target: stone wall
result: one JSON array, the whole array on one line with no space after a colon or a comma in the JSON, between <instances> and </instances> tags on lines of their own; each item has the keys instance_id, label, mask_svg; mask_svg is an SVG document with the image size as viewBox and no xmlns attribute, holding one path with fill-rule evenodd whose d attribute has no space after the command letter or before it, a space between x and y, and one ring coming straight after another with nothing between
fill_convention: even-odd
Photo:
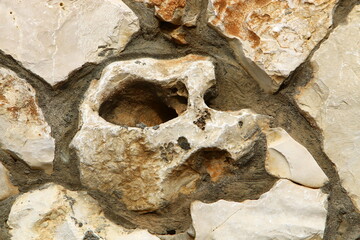
<instances>
[{"instance_id":1,"label":"stone wall","mask_svg":"<svg viewBox=\"0 0 360 240\"><path fill-rule=\"evenodd\" d=\"M30 0L26 1L0 0L0 138L0 240L92 240L97 239L160 240L297 239L326 239L347 240L360 238L360 126L358 122L360 107L360 1L356 0L125 0L50 0Z\"/></svg>"}]
</instances>

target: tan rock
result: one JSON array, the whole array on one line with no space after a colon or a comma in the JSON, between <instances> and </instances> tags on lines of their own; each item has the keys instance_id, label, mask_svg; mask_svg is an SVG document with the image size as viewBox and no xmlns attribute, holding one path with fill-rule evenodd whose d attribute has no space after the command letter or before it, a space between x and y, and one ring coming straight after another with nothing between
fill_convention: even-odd
<instances>
[{"instance_id":1,"label":"tan rock","mask_svg":"<svg viewBox=\"0 0 360 240\"><path fill-rule=\"evenodd\" d=\"M317 239L314 237L323 237L327 213L327 195L323 193L319 190L303 187L286 180L279 180L270 191L264 194L257 200L247 200L241 203L221 200L214 203L208 204L197 201L193 202L191 206L191 214L196 234L196 240L205 240L209 239L216 240L259 240L276 239L299 240Z\"/></svg>"},{"instance_id":2,"label":"tan rock","mask_svg":"<svg viewBox=\"0 0 360 240\"><path fill-rule=\"evenodd\" d=\"M13 72L4 68L0 68L0 147L23 160L32 168L45 170L47 173L51 173L53 164L55 147L55 142L51 135L51 131L50 127L46 121L41 110L38 106L36 101L35 90L25 80L20 78Z\"/></svg>"},{"instance_id":3,"label":"tan rock","mask_svg":"<svg viewBox=\"0 0 360 240\"><path fill-rule=\"evenodd\" d=\"M122 51L131 38L133 34L139 30L139 24L136 15L120 0L80 0L76 1L70 0L55 0L51 1L35 0L20 1L2 0L0 4L0 32L5 33L0 35L0 49L13 57L25 67L42 78L51 85L55 85L65 80L71 72L81 67L86 63L97 63L109 56L113 56Z\"/></svg>"},{"instance_id":4,"label":"tan rock","mask_svg":"<svg viewBox=\"0 0 360 240\"><path fill-rule=\"evenodd\" d=\"M325 36L332 23L332 17L335 6L338 0L265 0L261 1L249 0L209 0L208 10L209 24L231 40L231 45L235 52L239 61L247 70L259 83L262 88L269 92L273 92L278 89L286 77L300 65L308 56L312 50Z\"/></svg>"},{"instance_id":5,"label":"tan rock","mask_svg":"<svg viewBox=\"0 0 360 240\"><path fill-rule=\"evenodd\" d=\"M265 164L266 170L273 175L280 178L285 178L293 181L308 187L319 188L323 186L328 181L327 177L319 166L316 161L306 148L293 139L283 128L274 128L267 131L267 136L268 152Z\"/></svg>"},{"instance_id":6,"label":"tan rock","mask_svg":"<svg viewBox=\"0 0 360 240\"><path fill-rule=\"evenodd\" d=\"M97 201L82 191L78 192L70 191L59 185L53 184L46 184L39 189L23 194L18 197L13 205L7 222L10 228L11 240L43 240L47 239L60 240L102 239L111 240L159 240L159 238L150 234L145 230L135 229L137 230L127 230L117 225L106 219Z\"/></svg>"},{"instance_id":7,"label":"tan rock","mask_svg":"<svg viewBox=\"0 0 360 240\"><path fill-rule=\"evenodd\" d=\"M312 57L311 62L313 69L313 79L304 87L299 89L300 93L296 97L296 101L299 107L303 110L305 114L313 119L322 131L323 137L323 147L324 151L335 164L339 173L343 187L348 191L350 196L357 207L360 211L360 167L360 138L359 136L360 124L358 120L360 117L360 71L359 66L360 62L359 58L360 54L360 6L355 6L348 18L346 24L339 25L322 44Z\"/></svg>"},{"instance_id":8,"label":"tan rock","mask_svg":"<svg viewBox=\"0 0 360 240\"><path fill-rule=\"evenodd\" d=\"M9 197L18 193L18 188L13 185L10 180L10 175L8 170L4 167L2 163L0 163L0 201L5 199Z\"/></svg>"}]
</instances>

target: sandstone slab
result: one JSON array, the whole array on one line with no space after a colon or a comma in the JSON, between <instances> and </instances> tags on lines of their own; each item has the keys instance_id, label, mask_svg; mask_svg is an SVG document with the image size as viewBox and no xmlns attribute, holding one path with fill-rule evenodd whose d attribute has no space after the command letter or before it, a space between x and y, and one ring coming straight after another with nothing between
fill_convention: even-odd
<instances>
[{"instance_id":1,"label":"sandstone slab","mask_svg":"<svg viewBox=\"0 0 360 240\"><path fill-rule=\"evenodd\" d=\"M299 93L296 97L296 101L298 105L305 114L313 120L322 131L323 137L323 147L324 151L335 164L341 179L343 187L348 191L350 196L359 210L360 208L360 125L358 121L360 117L360 67L360 6L356 6L348 17L346 24L340 25L333 31L327 40L323 42L319 49L315 52L311 60L313 68L313 78L305 87L299 88Z\"/></svg>"},{"instance_id":2,"label":"sandstone slab","mask_svg":"<svg viewBox=\"0 0 360 240\"><path fill-rule=\"evenodd\" d=\"M286 180L279 180L270 191L264 194L257 200L248 200L240 203L221 200L214 203L208 204L197 201L192 203L191 212L197 240L213 239L214 240L253 240L272 239L305 240L315 237L322 237L324 233L327 211L327 195L323 193L319 190L303 187Z\"/></svg>"},{"instance_id":3,"label":"sandstone slab","mask_svg":"<svg viewBox=\"0 0 360 240\"><path fill-rule=\"evenodd\" d=\"M22 1L2 0L0 4L0 32L5 34L0 34L0 50L10 55L18 61L26 68L38 75L51 85L55 85L65 80L71 72L81 67L86 63L96 63L109 56L115 55L122 51L131 38L133 34L139 30L139 24L136 15L120 0L106 0L102 1L92 0L55 0L51 1L33 0Z\"/></svg>"},{"instance_id":4,"label":"sandstone slab","mask_svg":"<svg viewBox=\"0 0 360 240\"><path fill-rule=\"evenodd\" d=\"M47 173L51 173L54 157L55 145L55 141L51 136L51 131L50 127L46 121L41 110L37 104L35 90L25 80L20 78L13 72L4 68L0 68L0 147L15 156L25 161L32 168L45 170Z\"/></svg>"},{"instance_id":5,"label":"sandstone slab","mask_svg":"<svg viewBox=\"0 0 360 240\"><path fill-rule=\"evenodd\" d=\"M265 164L266 170L273 175L280 178L285 178L308 187L319 188L323 186L328 180L327 176L324 173L308 150L303 146L292 138L283 128L274 128L267 131L268 152Z\"/></svg>"},{"instance_id":6,"label":"sandstone slab","mask_svg":"<svg viewBox=\"0 0 360 240\"><path fill-rule=\"evenodd\" d=\"M109 240L158 240L159 238L150 234L145 230L135 229L137 230L127 230L117 225L106 219L100 207L96 201L85 192L81 191L80 192L70 191L59 185L50 183L43 186L39 189L20 195L16 200L13 205L7 222L10 228L11 240L43 240L47 239L60 240L104 239Z\"/></svg>"},{"instance_id":7,"label":"sandstone slab","mask_svg":"<svg viewBox=\"0 0 360 240\"><path fill-rule=\"evenodd\" d=\"M11 183L10 179L10 175L8 170L4 167L2 163L0 163L0 201L5 199L9 197L18 193L18 189Z\"/></svg>"},{"instance_id":8,"label":"sandstone slab","mask_svg":"<svg viewBox=\"0 0 360 240\"><path fill-rule=\"evenodd\" d=\"M208 23L225 36L231 39L231 45L239 61L247 70L259 83L262 88L269 92L273 92L277 90L284 80L293 71L306 59L314 47L324 38L332 24L332 16L337 0L266 0L262 1L248 0L210 0L208 7Z\"/></svg>"}]
</instances>

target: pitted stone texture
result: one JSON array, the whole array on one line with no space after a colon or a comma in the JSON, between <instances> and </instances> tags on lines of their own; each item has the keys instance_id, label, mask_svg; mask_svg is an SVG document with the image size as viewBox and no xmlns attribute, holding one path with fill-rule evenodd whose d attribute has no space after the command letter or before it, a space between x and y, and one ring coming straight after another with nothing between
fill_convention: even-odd
<instances>
[{"instance_id":1,"label":"pitted stone texture","mask_svg":"<svg viewBox=\"0 0 360 240\"><path fill-rule=\"evenodd\" d=\"M122 51L134 33L139 30L139 24L136 15L120 0L106 0L102 1L94 0L55 0L51 1L35 0L22 1L18 0L1 0L0 5L0 32L5 34L0 34L0 49L13 57L25 67L42 78L52 86L65 80L71 72L81 67L86 63L96 63L109 56L115 55Z\"/></svg>"},{"instance_id":2,"label":"pitted stone texture","mask_svg":"<svg viewBox=\"0 0 360 240\"><path fill-rule=\"evenodd\" d=\"M296 97L296 102L306 115L313 119L322 131L323 137L323 147L324 151L335 164L339 173L343 187L347 190L355 205L360 209L360 132L360 124L358 120L360 117L360 67L360 6L356 6L348 17L346 24L339 25L331 34L327 40L323 42L312 58L311 63L313 67L313 78L306 86L299 89L299 93Z\"/></svg>"},{"instance_id":3,"label":"pitted stone texture","mask_svg":"<svg viewBox=\"0 0 360 240\"><path fill-rule=\"evenodd\" d=\"M5 199L9 197L18 193L18 189L12 184L10 180L10 176L9 171L5 168L1 162L0 163L0 201Z\"/></svg>"},{"instance_id":4,"label":"pitted stone texture","mask_svg":"<svg viewBox=\"0 0 360 240\"><path fill-rule=\"evenodd\" d=\"M97 202L85 192L78 192L70 191L58 185L52 183L43 186L39 189L24 194L18 197L13 205L7 222L10 228L11 240L43 240L47 239L60 240L106 239L107 240L159 240L159 238L150 234L145 230L128 230L107 220Z\"/></svg>"},{"instance_id":5,"label":"pitted stone texture","mask_svg":"<svg viewBox=\"0 0 360 240\"><path fill-rule=\"evenodd\" d=\"M316 161L306 148L293 139L283 128L273 128L266 132L268 147L268 152L265 164L266 170L273 175L280 178L285 178L308 187L319 188L329 181L327 177L319 166Z\"/></svg>"},{"instance_id":6,"label":"pitted stone texture","mask_svg":"<svg viewBox=\"0 0 360 240\"><path fill-rule=\"evenodd\" d=\"M210 0L208 7L209 24L231 40L231 44L240 62L259 83L262 88L269 92L275 92L280 86L286 77L300 65L308 56L314 47L324 38L332 24L332 17L335 6L338 0L264 0L260 1L256 0Z\"/></svg>"},{"instance_id":7,"label":"pitted stone texture","mask_svg":"<svg viewBox=\"0 0 360 240\"><path fill-rule=\"evenodd\" d=\"M325 226L327 211L327 195L318 190L303 187L286 180L279 180L270 191L264 194L257 200L248 200L240 203L221 200L214 203L208 204L197 201L192 203L191 212L197 240L205 240L209 239L218 240L262 240L273 239L302 240L315 239L311 237L323 237Z\"/></svg>"},{"instance_id":8,"label":"pitted stone texture","mask_svg":"<svg viewBox=\"0 0 360 240\"><path fill-rule=\"evenodd\" d=\"M203 98L206 91L215 84L214 66L208 58L192 55L183 58L168 60L159 60L147 58L112 63L105 69L99 81L93 81L80 108L81 118L81 128L72 141L72 145L75 149L80 159L81 181L87 186L116 196L120 196L129 209L149 211L159 208L176 197L179 193L188 194L194 190L198 179L204 174L209 174L212 181L216 181L226 174L240 158L251 151L254 144L260 138L261 132L259 125L264 123L264 116L255 114L248 110L244 110L233 112L220 112L207 107ZM174 108L178 116L162 124L155 113L155 109L150 109L132 104L137 101L140 105L142 96L149 95L138 83L132 91L126 90L129 85L140 81L143 84L154 84L163 89L171 89L162 97L169 107ZM115 93L120 93L120 98L125 99L136 93L140 94L117 110L119 118L124 121L120 126L107 121L99 115L99 108ZM128 118L131 114L137 116L136 120ZM187 102L178 100L187 96ZM110 121L120 120L113 116ZM122 116L122 112L132 111ZM151 100L144 99L146 104ZM150 128L152 123L158 124ZM148 86L150 92L154 91Z\"/></svg>"},{"instance_id":9,"label":"pitted stone texture","mask_svg":"<svg viewBox=\"0 0 360 240\"><path fill-rule=\"evenodd\" d=\"M45 170L47 173L51 173L54 159L55 143L54 139L50 135L51 131L50 127L46 121L41 110L38 106L36 101L35 90L25 80L20 78L13 72L4 68L0 68L0 147L23 160L32 168Z\"/></svg>"}]
</instances>

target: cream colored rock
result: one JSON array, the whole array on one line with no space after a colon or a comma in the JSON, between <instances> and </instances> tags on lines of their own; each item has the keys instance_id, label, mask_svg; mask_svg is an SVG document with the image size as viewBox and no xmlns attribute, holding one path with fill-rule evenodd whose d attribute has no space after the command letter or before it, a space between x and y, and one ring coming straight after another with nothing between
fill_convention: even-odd
<instances>
[{"instance_id":1,"label":"cream colored rock","mask_svg":"<svg viewBox=\"0 0 360 240\"><path fill-rule=\"evenodd\" d=\"M293 181L308 187L319 188L323 186L328 181L327 177L319 166L316 161L306 148L293 139L283 128L274 128L267 131L267 136L268 152L265 164L266 170L273 175L280 178L286 178Z\"/></svg>"},{"instance_id":2,"label":"cream colored rock","mask_svg":"<svg viewBox=\"0 0 360 240\"><path fill-rule=\"evenodd\" d=\"M314 69L313 78L305 87L299 89L300 93L296 97L296 101L299 107L303 110L305 114L313 119L322 131L323 137L323 147L324 151L335 164L339 173L344 188L348 191L350 196L357 207L360 211L360 124L358 120L360 117L360 67L360 6L356 6L348 17L346 24L339 25L331 34L327 40L323 42L312 58L311 63Z\"/></svg>"},{"instance_id":3,"label":"cream colored rock","mask_svg":"<svg viewBox=\"0 0 360 240\"><path fill-rule=\"evenodd\" d=\"M55 147L55 142L51 135L51 131L50 127L46 121L41 110L38 106L36 101L35 90L25 80L20 78L13 72L4 68L0 68L0 147L23 160L32 168L45 170L47 173L51 173L53 164Z\"/></svg>"},{"instance_id":4,"label":"cream colored rock","mask_svg":"<svg viewBox=\"0 0 360 240\"><path fill-rule=\"evenodd\" d=\"M10 176L9 171L5 168L1 162L0 163L0 201L5 199L9 197L18 193L18 188L13 185L10 180Z\"/></svg>"},{"instance_id":5,"label":"cream colored rock","mask_svg":"<svg viewBox=\"0 0 360 240\"><path fill-rule=\"evenodd\" d=\"M87 63L96 63L109 56L113 56L122 51L134 33L139 30L139 24L136 15L120 0L105 0L101 1L95 0L55 0L51 1L35 0L20 1L8 0L1 0L0 5L0 32L5 34L0 34L0 49L13 57L26 68L41 77L51 85L55 85L67 79L70 73Z\"/></svg>"},{"instance_id":6,"label":"cream colored rock","mask_svg":"<svg viewBox=\"0 0 360 240\"><path fill-rule=\"evenodd\" d=\"M280 86L286 77L300 65L308 56L314 47L324 38L332 24L333 11L338 0L265 0L261 1L249 0L209 0L208 10L209 24L231 40L231 45L235 52L239 61L247 70L259 83L262 88L269 92L275 92Z\"/></svg>"},{"instance_id":7,"label":"cream colored rock","mask_svg":"<svg viewBox=\"0 0 360 240\"><path fill-rule=\"evenodd\" d=\"M7 222L10 228L11 240L43 240L47 239L58 240L106 239L107 240L158 240L159 238L150 234L145 230L135 229L137 230L128 230L106 219L100 207L96 201L85 192L82 191L78 192L70 191L59 185L50 183L43 186L40 189L29 192L19 196L13 205Z\"/></svg>"},{"instance_id":8,"label":"cream colored rock","mask_svg":"<svg viewBox=\"0 0 360 240\"><path fill-rule=\"evenodd\" d=\"M265 240L269 239L306 240L316 236L323 237L325 226L327 211L327 195L318 190L303 187L286 180L279 180L270 191L264 194L257 200L247 200L241 203L225 201L221 200L214 203L208 204L197 201L192 203L191 208L191 214L196 234L196 240L205 240L209 239L216 240Z\"/></svg>"},{"instance_id":9,"label":"cream colored rock","mask_svg":"<svg viewBox=\"0 0 360 240\"><path fill-rule=\"evenodd\" d=\"M147 58L112 63L106 67L99 81L93 81L80 108L81 118L80 129L71 143L80 159L81 182L89 187L116 196L120 196L129 209L148 211L160 208L169 201L177 197L179 193L187 194L193 191L202 174L209 174L212 180L216 181L229 172L242 156L252 150L255 141L260 138L260 126L264 121L264 116L255 114L248 110L229 112L221 112L207 107L203 99L207 90L215 84L215 76L214 67L210 59L200 56L190 55L182 58L170 60L159 60Z\"/></svg>"}]
</instances>

